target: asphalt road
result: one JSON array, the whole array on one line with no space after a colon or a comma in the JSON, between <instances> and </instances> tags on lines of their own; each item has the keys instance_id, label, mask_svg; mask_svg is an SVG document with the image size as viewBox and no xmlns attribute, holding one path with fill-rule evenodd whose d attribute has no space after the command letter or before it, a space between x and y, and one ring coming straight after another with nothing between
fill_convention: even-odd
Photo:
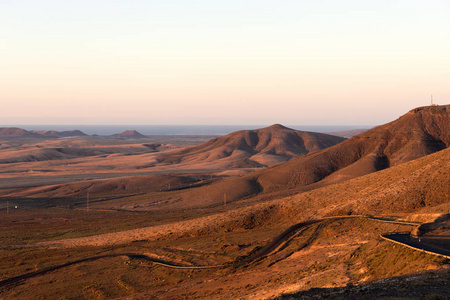
<instances>
[{"instance_id":1,"label":"asphalt road","mask_svg":"<svg viewBox=\"0 0 450 300\"><path fill-rule=\"evenodd\" d=\"M92 261L103 258L126 256L132 259L143 259L170 268L196 269L215 268L219 268L231 265L197 266L182 265L153 258L143 254L135 253L121 253L117 254L108 254L90 257L47 268L33 272L27 273L0 281L0 287L10 285L30 278L48 273L52 271L80 263ZM413 225L412 223L399 221L385 220L381 218L362 216L354 215L356 216L340 216L317 219L301 222L291 226L274 238L271 242L254 254L239 262L233 263L236 266L248 265L255 260L260 259L269 254L277 248L282 243L288 240L294 233L303 228L327 220L332 220L354 218L364 218L377 220L383 222L396 223L408 225ZM450 252L433 246L421 243L417 240L409 238L409 234L392 233L383 235L384 238L418 249L442 255L450 256Z\"/></svg>"},{"instance_id":2,"label":"asphalt road","mask_svg":"<svg viewBox=\"0 0 450 300\"><path fill-rule=\"evenodd\" d=\"M13 277L0 281L0 287L11 285L30 278L42 275L66 267L80 263L92 261L105 258L124 256L134 259L143 259L166 267L173 268L194 269L217 268L223 267L226 265L202 266L191 266L175 264L167 261L160 260L138 253L121 253L119 254L110 254L95 256L70 262L63 264L28 273ZM239 266L246 265L269 254L279 246L283 242L290 238L297 230L310 225L321 222L331 218L326 218L324 219L316 219L298 223L290 227L273 239L270 243L254 254L242 261L238 263ZM332 219L350 218L347 216L343 217L337 217Z\"/></svg>"},{"instance_id":3,"label":"asphalt road","mask_svg":"<svg viewBox=\"0 0 450 300\"><path fill-rule=\"evenodd\" d=\"M392 233L394 234L383 234L382 236L387 239L406 245L419 250L422 250L436 254L445 256L450 257L450 251L428 244L424 243L425 242L420 242L418 238L413 238L408 234Z\"/></svg>"}]
</instances>

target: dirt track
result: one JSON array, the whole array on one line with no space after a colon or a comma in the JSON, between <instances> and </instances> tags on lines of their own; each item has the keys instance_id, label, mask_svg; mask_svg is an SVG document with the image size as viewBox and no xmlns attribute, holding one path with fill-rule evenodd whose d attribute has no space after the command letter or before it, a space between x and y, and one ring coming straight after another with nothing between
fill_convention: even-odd
<instances>
[{"instance_id":1,"label":"dirt track","mask_svg":"<svg viewBox=\"0 0 450 300\"><path fill-rule=\"evenodd\" d=\"M175 264L171 262L166 261L150 257L146 255L137 253L121 253L119 254L108 254L95 256L77 260L56 266L50 267L37 271L28 273L13 277L0 281L0 287L9 285L14 284L23 280L42 275L62 268L81 263L86 262L92 261L104 258L118 257L123 256L127 256L131 259L141 259L149 261L159 265L171 268L186 269L194 269L217 268L222 266L194 266Z\"/></svg>"},{"instance_id":2,"label":"dirt track","mask_svg":"<svg viewBox=\"0 0 450 300\"><path fill-rule=\"evenodd\" d=\"M41 270L20 275L0 281L0 287L9 285L34 277L42 275L69 266L80 263L92 261L104 258L127 256L131 259L143 259L166 267L173 268L193 269L216 268L224 267L228 265L199 266L182 265L150 257L146 255L137 253L121 253L119 254L110 254L100 255L82 259L51 267ZM245 260L238 263L238 266L247 265L253 261L263 257L267 255L277 248L280 244L288 239L299 229L325 220L326 219L317 219L303 222L293 225L276 237L267 245L259 251L245 259ZM347 217L338 217L337 219Z\"/></svg>"},{"instance_id":3,"label":"dirt track","mask_svg":"<svg viewBox=\"0 0 450 300\"><path fill-rule=\"evenodd\" d=\"M0 287L10 285L34 277L39 276L69 266L80 263L92 261L104 258L127 256L131 259L143 259L159 265L171 268L186 269L195 269L218 268L234 265L236 267L246 266L259 259L260 259L274 251L279 246L295 234L299 230L305 227L328 220L334 220L354 218L363 218L370 219L382 222L395 223L407 225L417 225L417 224L409 222L387 220L382 218L355 215L353 216L341 216L329 217L301 222L291 226L273 239L270 243L254 254L241 261L231 263L222 265L200 266L184 265L158 259L139 253L125 253L100 255L86 258L47 268L41 270L20 275L0 281ZM392 233L394 234L383 234L382 237L410 247L414 249L423 250L431 254L436 254L449 257L449 252L435 247L407 239L405 234Z\"/></svg>"},{"instance_id":4,"label":"dirt track","mask_svg":"<svg viewBox=\"0 0 450 300\"><path fill-rule=\"evenodd\" d=\"M260 259L274 251L279 245L286 241L297 231L302 228L327 220L332 220L352 218L360 218L364 216L339 216L335 217L331 217L304 221L291 226L273 239L270 243L254 254L239 262L232 262L229 264L224 265L202 266L196 266L176 264L171 262L150 257L144 254L136 253L125 253L100 255L86 258L47 268L41 270L20 275L0 281L0 287L12 284L34 277L38 276L66 267L76 264L106 258L123 256L127 256L132 259L143 259L166 267L173 268L194 269L217 268L229 266L231 265L240 266L248 265L255 260Z\"/></svg>"}]
</instances>

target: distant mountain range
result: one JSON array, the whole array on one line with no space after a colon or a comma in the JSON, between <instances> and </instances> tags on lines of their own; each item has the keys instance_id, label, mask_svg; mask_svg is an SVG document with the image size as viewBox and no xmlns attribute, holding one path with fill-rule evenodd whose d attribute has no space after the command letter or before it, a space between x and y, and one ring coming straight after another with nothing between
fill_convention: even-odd
<instances>
[{"instance_id":1,"label":"distant mountain range","mask_svg":"<svg viewBox=\"0 0 450 300\"><path fill-rule=\"evenodd\" d=\"M232 168L244 168L272 166L243 176L226 179L200 187L186 190L180 197L176 205L182 207L195 207L215 205L222 202L225 193L228 202L251 198L271 199L328 186L402 164L448 148L450 144L450 104L441 106L430 106L413 109L395 121L374 128L346 140L339 137L316 133L296 131L277 124L262 129L238 131L209 141L199 145L156 154L156 162L144 168L155 166L167 166L171 169L184 165L185 170L214 168L225 170ZM7 129L8 134L26 135L38 133ZM124 132L123 136L140 136L136 131Z\"/></svg>"},{"instance_id":2,"label":"distant mountain range","mask_svg":"<svg viewBox=\"0 0 450 300\"><path fill-rule=\"evenodd\" d=\"M41 131L31 131L32 133L37 134L40 136L47 137L59 138L68 137L78 137L87 136L86 134L79 130L64 131L60 132L52 130L47 131L43 130Z\"/></svg>"},{"instance_id":3,"label":"distant mountain range","mask_svg":"<svg viewBox=\"0 0 450 300\"><path fill-rule=\"evenodd\" d=\"M29 131L21 128L11 127L6 127L4 128L0 128L0 138L31 138L50 139L57 138L80 137L85 137L90 136L79 130L62 131L46 130L33 130ZM119 134L115 134L109 137L124 139L135 139L146 138L146 136L140 133L135 130L128 130Z\"/></svg>"},{"instance_id":4,"label":"distant mountain range","mask_svg":"<svg viewBox=\"0 0 450 300\"><path fill-rule=\"evenodd\" d=\"M78 136L82 137L87 135L79 130L65 131L60 132L51 130L45 131L47 130L33 131L28 131L24 129L13 127L8 127L6 128L0 128L0 137L7 138L56 138L73 137Z\"/></svg>"},{"instance_id":5,"label":"distant mountain range","mask_svg":"<svg viewBox=\"0 0 450 300\"><path fill-rule=\"evenodd\" d=\"M91 135L97 137L109 137L123 139L128 139L147 138L149 131L151 136L177 136L184 135L193 136L198 135L203 136L207 135L214 136L219 136L227 134L226 130L231 130L226 126L220 126L216 125L208 126L193 126L189 125L183 126L179 125L175 126L136 126L143 129L148 134L142 134L140 130L124 130L123 132L111 134L110 132L115 129L124 129L122 128L115 128L115 126L94 126L90 127L85 125L80 129L87 127L88 132L105 132ZM82 130L62 130L55 129L51 130L43 129L36 130L13 127L0 127L0 138L46 138L51 139L56 138L73 137L80 136L78 137L92 136L86 133ZM325 126L306 126L313 128L307 130L311 132L318 132L348 138L366 131L368 129L357 129L329 132L329 130L346 126L329 126L325 128ZM51 126L55 128L61 127L65 128L69 126ZM237 129L242 126L234 125ZM225 133L220 133L222 131Z\"/></svg>"},{"instance_id":6,"label":"distant mountain range","mask_svg":"<svg viewBox=\"0 0 450 300\"><path fill-rule=\"evenodd\" d=\"M338 144L346 139L341 137L319 133L297 131L278 124L269 127L253 130L243 130L210 140L200 145L161 152L156 155L155 163L141 167L138 163L145 163L149 158L148 153L157 152L160 144L152 144L134 145L135 148L141 149L141 153L134 153L134 162L138 169L148 169L153 172L153 167L172 170L176 167L195 170L204 170L209 173L211 169L226 171L230 169L265 167L287 161L293 158L320 150ZM64 147L56 147L49 145L45 147L11 150L0 153L0 163L13 163L37 161L64 160L92 156L100 156L121 151L123 147L94 147L90 146ZM89 188L89 192L98 194L110 192L117 184L117 180L105 179L106 180L71 183L56 187L52 186L47 189L39 188L40 195L50 196L67 194L76 195L83 193ZM140 186L140 192L150 191L150 185L143 182L151 181L153 186L158 179L149 177L145 179L121 180L122 187L126 190L136 190L136 186ZM113 137L118 139L129 138L135 139L144 137L135 131L126 131ZM33 189L20 195L27 195L33 194L37 191ZM99 158L99 165L105 163ZM131 160L127 164L132 165Z\"/></svg>"}]
</instances>

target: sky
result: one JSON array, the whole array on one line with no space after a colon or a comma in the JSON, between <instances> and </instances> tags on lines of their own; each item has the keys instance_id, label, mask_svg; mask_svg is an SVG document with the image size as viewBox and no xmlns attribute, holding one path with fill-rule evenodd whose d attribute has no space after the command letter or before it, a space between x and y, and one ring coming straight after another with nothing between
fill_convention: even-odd
<instances>
[{"instance_id":1,"label":"sky","mask_svg":"<svg viewBox=\"0 0 450 300\"><path fill-rule=\"evenodd\" d=\"M0 0L0 124L91 124L165 125L170 124L220 125L241 124L379 125L394 120L414 107L428 105L432 94L436 104L449 104L450 96L450 0L407 1L385 0L370 1L324 0L271 1L267 0L207 0L127 0L54 0L50 1L28 0Z\"/></svg>"}]
</instances>

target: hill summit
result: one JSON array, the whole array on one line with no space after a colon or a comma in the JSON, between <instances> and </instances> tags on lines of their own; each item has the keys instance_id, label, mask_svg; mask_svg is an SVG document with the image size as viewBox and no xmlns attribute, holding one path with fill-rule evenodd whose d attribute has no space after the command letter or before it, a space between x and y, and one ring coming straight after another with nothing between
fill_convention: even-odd
<instances>
[{"instance_id":1,"label":"hill summit","mask_svg":"<svg viewBox=\"0 0 450 300\"><path fill-rule=\"evenodd\" d=\"M41 136L40 135L26 130L21 128L11 127L7 127L3 128L0 128L0 137L16 138L17 137L35 138L39 138Z\"/></svg>"},{"instance_id":2,"label":"hill summit","mask_svg":"<svg viewBox=\"0 0 450 300\"><path fill-rule=\"evenodd\" d=\"M135 139L146 138L146 136L142 134L135 130L127 130L123 132L122 133L113 135L114 137L128 139Z\"/></svg>"},{"instance_id":3,"label":"hill summit","mask_svg":"<svg viewBox=\"0 0 450 300\"><path fill-rule=\"evenodd\" d=\"M287 161L293 158L323 149L337 144L345 140L344 138L320 133L306 132L294 130L278 124L275 124L271 126L254 130L243 130L231 133L221 137L216 138L199 145L165 153L158 156L158 162L170 164L204 162L216 162L220 161L233 168L270 166Z\"/></svg>"}]
</instances>

